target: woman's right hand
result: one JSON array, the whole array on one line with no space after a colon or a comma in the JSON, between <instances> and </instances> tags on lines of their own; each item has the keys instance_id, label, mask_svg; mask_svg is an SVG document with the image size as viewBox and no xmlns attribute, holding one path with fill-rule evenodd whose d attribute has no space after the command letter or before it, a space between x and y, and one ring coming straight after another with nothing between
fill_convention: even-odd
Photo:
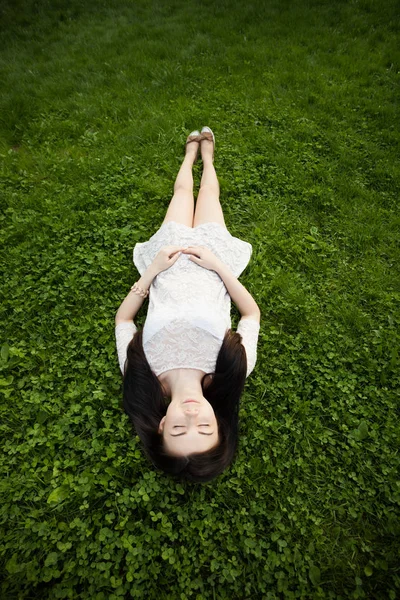
<instances>
[{"instance_id":1,"label":"woman's right hand","mask_svg":"<svg viewBox=\"0 0 400 600\"><path fill-rule=\"evenodd\" d=\"M157 274L171 267L178 259L183 249L181 246L168 245L161 248L151 264L151 267Z\"/></svg>"},{"instance_id":2,"label":"woman's right hand","mask_svg":"<svg viewBox=\"0 0 400 600\"><path fill-rule=\"evenodd\" d=\"M217 272L220 267L223 263L213 252L206 247L200 246L190 246L182 250L182 253L190 254L190 260L191 260L200 266L209 270L213 270Z\"/></svg>"}]
</instances>

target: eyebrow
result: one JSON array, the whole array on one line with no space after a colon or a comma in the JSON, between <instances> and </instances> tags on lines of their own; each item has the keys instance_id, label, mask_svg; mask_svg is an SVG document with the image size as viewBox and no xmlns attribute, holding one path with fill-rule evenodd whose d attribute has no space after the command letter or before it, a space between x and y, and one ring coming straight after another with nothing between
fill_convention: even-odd
<instances>
[{"instance_id":1,"label":"eyebrow","mask_svg":"<svg viewBox=\"0 0 400 600\"><path fill-rule=\"evenodd\" d=\"M182 432L184 433L174 434L170 434L170 436L175 437L181 436L186 434L186 432ZM213 435L213 432L209 433L201 432L199 432L199 434L204 435Z\"/></svg>"}]
</instances>

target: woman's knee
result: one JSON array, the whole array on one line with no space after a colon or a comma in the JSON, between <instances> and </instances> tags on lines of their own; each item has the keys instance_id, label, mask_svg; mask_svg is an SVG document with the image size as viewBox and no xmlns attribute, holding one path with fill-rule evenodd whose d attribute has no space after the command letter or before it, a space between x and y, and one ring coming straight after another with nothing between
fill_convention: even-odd
<instances>
[{"instance_id":1,"label":"woman's knee","mask_svg":"<svg viewBox=\"0 0 400 600\"><path fill-rule=\"evenodd\" d=\"M174 195L177 193L189 195L192 196L193 194L193 184L191 184L176 182L174 185Z\"/></svg>"},{"instance_id":2,"label":"woman's knee","mask_svg":"<svg viewBox=\"0 0 400 600\"><path fill-rule=\"evenodd\" d=\"M204 183L200 185L199 191L205 191L209 193L218 194L219 196L219 185L214 183Z\"/></svg>"}]
</instances>

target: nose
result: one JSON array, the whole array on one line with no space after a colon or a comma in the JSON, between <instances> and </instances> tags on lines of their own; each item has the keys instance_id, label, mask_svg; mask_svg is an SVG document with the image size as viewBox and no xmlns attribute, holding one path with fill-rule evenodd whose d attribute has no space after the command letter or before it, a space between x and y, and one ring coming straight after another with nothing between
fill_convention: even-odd
<instances>
[{"instance_id":1,"label":"nose","mask_svg":"<svg viewBox=\"0 0 400 600\"><path fill-rule=\"evenodd\" d=\"M184 412L188 415L197 415L199 413L199 409L196 407L187 407Z\"/></svg>"}]
</instances>

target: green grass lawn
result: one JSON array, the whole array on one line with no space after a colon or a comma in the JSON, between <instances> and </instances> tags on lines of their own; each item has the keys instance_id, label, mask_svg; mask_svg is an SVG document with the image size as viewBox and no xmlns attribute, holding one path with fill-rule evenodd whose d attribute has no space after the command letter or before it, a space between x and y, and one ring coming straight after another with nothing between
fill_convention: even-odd
<instances>
[{"instance_id":1,"label":"green grass lawn","mask_svg":"<svg viewBox=\"0 0 400 600\"><path fill-rule=\"evenodd\" d=\"M64 599L110 600L126 598L170 600L395 599L400 597L399 370L399 106L399 4L394 0L274 0L246 3L235 0L99 0L3 0L0 9L0 153L1 233L3 265L0 432L2 441L0 524L1 599ZM208 124L216 134L215 165L221 184L221 201L229 231L253 244L253 257L241 280L259 304L262 316L257 365L247 382L241 405L239 453L233 466L211 484L178 483L150 467L121 407L122 385L114 342L114 314L138 275L131 259L134 244L149 238L162 222L183 155L187 133ZM196 190L201 176L201 161L194 169ZM135 320L143 326L147 302ZM240 316L233 307L234 326Z\"/></svg>"}]
</instances>

